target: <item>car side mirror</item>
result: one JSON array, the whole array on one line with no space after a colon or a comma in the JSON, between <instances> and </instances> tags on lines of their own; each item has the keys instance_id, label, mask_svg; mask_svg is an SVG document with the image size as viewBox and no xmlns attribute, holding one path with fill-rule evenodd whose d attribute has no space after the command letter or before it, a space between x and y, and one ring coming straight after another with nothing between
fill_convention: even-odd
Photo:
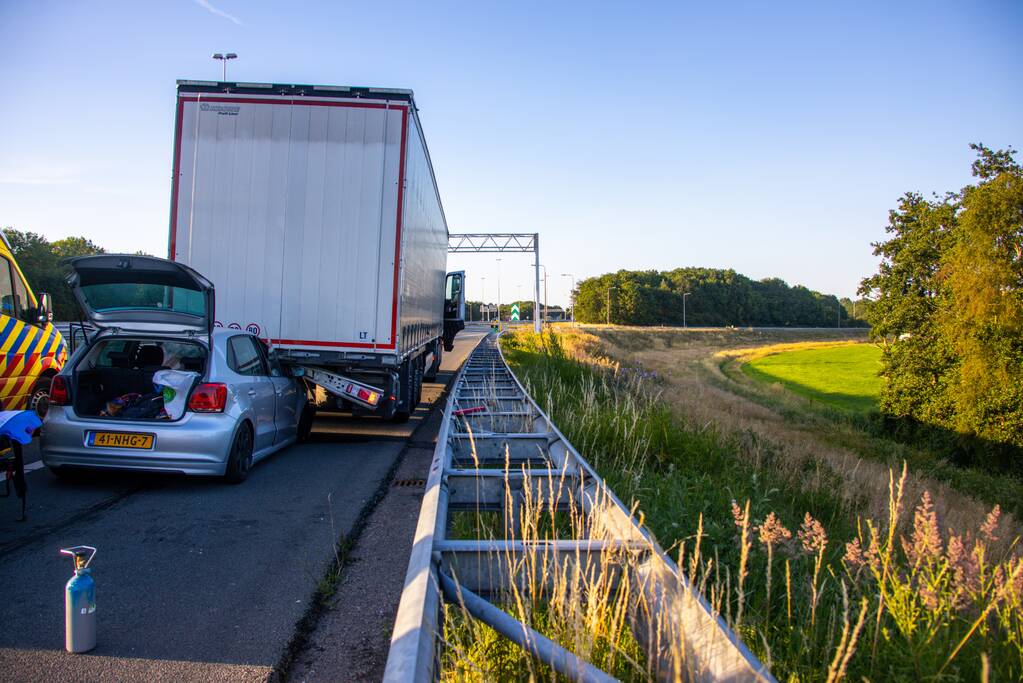
<instances>
[{"instance_id":1,"label":"car side mirror","mask_svg":"<svg viewBox=\"0 0 1023 683\"><path fill-rule=\"evenodd\" d=\"M292 377L299 378L304 377L306 373L304 368L297 366L290 366L288 369L288 374Z\"/></svg>"},{"instance_id":2,"label":"car side mirror","mask_svg":"<svg viewBox=\"0 0 1023 683\"><path fill-rule=\"evenodd\" d=\"M53 319L53 313L52 298L50 294L44 292L38 295L39 306L36 310L38 323L43 324L51 323Z\"/></svg>"}]
</instances>

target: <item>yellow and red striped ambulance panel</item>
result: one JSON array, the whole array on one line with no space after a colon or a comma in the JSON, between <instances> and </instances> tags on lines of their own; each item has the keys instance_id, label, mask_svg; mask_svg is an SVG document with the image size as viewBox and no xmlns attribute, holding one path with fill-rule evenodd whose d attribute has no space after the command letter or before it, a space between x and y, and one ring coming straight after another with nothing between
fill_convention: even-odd
<instances>
[{"instance_id":1,"label":"yellow and red striped ambulance panel","mask_svg":"<svg viewBox=\"0 0 1023 683\"><path fill-rule=\"evenodd\" d=\"M9 316L0 314L0 406L5 410L26 409L34 386L41 375L49 370L59 372L68 357L67 346L58 330L49 322L43 327L26 323Z\"/></svg>"}]
</instances>

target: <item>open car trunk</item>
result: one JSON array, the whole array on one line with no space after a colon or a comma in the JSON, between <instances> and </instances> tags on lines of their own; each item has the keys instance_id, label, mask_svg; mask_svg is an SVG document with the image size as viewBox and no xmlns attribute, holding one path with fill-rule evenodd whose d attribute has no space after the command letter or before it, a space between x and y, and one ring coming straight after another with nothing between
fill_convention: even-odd
<instances>
[{"instance_id":1,"label":"open car trunk","mask_svg":"<svg viewBox=\"0 0 1023 683\"><path fill-rule=\"evenodd\" d=\"M95 417L116 420L166 420L180 419L189 390L206 375L208 348L199 342L174 339L132 338L99 339L73 370L72 393L75 413L81 417ZM160 374L165 384L154 384L154 375L163 370L171 370L176 372Z\"/></svg>"}]
</instances>

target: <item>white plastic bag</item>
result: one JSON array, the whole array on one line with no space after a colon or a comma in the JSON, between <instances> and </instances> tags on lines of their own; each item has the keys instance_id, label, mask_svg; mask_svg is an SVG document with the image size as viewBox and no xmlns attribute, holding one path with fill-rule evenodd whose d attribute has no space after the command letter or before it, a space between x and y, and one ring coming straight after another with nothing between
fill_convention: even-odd
<instances>
[{"instance_id":1,"label":"white plastic bag","mask_svg":"<svg viewBox=\"0 0 1023 683\"><path fill-rule=\"evenodd\" d=\"M153 383L164 388L164 408L170 420L177 420L183 415L189 391L198 376L198 372L174 370L159 370L153 374Z\"/></svg>"}]
</instances>

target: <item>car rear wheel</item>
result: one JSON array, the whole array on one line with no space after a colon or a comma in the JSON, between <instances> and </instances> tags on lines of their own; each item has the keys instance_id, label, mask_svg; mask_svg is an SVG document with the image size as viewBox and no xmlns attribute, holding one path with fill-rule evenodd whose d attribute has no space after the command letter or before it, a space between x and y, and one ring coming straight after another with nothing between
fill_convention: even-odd
<instances>
[{"instance_id":1,"label":"car rear wheel","mask_svg":"<svg viewBox=\"0 0 1023 683\"><path fill-rule=\"evenodd\" d=\"M303 442L307 440L310 436L315 415L315 409L312 404L307 402L304 406L298 422L297 433L298 441Z\"/></svg>"},{"instance_id":2,"label":"car rear wheel","mask_svg":"<svg viewBox=\"0 0 1023 683\"><path fill-rule=\"evenodd\" d=\"M247 478L252 464L253 440L252 429L247 423L243 423L238 429L233 440L224 476L226 482L232 484L240 484Z\"/></svg>"},{"instance_id":3,"label":"car rear wheel","mask_svg":"<svg viewBox=\"0 0 1023 683\"><path fill-rule=\"evenodd\" d=\"M68 481L73 481L82 478L83 472L81 469L65 466L51 466L47 468L57 479Z\"/></svg>"}]
</instances>

